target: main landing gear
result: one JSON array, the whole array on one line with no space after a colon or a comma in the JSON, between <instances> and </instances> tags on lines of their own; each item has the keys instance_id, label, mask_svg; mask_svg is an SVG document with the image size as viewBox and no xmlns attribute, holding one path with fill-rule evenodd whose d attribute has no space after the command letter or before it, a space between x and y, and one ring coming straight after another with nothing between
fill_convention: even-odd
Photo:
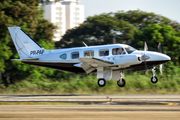
<instances>
[{"instance_id":1,"label":"main landing gear","mask_svg":"<svg viewBox=\"0 0 180 120\"><path fill-rule=\"evenodd\" d=\"M124 72L122 71L120 71L120 77L119 75L120 79L117 81L117 85L120 87L124 87L126 83L125 79L124 78ZM104 78L100 78L97 83L99 83L97 84L101 87L104 87L106 84L106 80Z\"/></svg>"},{"instance_id":2,"label":"main landing gear","mask_svg":"<svg viewBox=\"0 0 180 120\"><path fill-rule=\"evenodd\" d=\"M120 87L124 87L126 83L126 82L123 78L117 81L117 85ZM104 87L106 84L106 80L102 78L97 81L99 82L97 82L100 87Z\"/></svg>"},{"instance_id":3,"label":"main landing gear","mask_svg":"<svg viewBox=\"0 0 180 120\"><path fill-rule=\"evenodd\" d=\"M155 70L156 72L155 67L152 68L153 77L151 79L152 84L153 83L157 83L158 81L158 79L155 75Z\"/></svg>"},{"instance_id":4,"label":"main landing gear","mask_svg":"<svg viewBox=\"0 0 180 120\"><path fill-rule=\"evenodd\" d=\"M126 83L125 79L124 78L124 72L122 71L120 71L120 78L117 82L117 85L120 87L124 87Z\"/></svg>"},{"instance_id":5,"label":"main landing gear","mask_svg":"<svg viewBox=\"0 0 180 120\"><path fill-rule=\"evenodd\" d=\"M106 80L102 78L98 80L98 84L100 87L104 87L106 84Z\"/></svg>"},{"instance_id":6,"label":"main landing gear","mask_svg":"<svg viewBox=\"0 0 180 120\"><path fill-rule=\"evenodd\" d=\"M121 79L118 81L117 80L117 85L120 87L124 87L126 83L126 82L123 78Z\"/></svg>"}]
</instances>

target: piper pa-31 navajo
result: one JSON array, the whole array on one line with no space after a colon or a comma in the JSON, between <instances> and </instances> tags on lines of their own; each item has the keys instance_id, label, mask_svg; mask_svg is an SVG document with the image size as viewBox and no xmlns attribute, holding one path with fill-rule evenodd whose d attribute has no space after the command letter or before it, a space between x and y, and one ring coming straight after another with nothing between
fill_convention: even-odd
<instances>
[{"instance_id":1,"label":"piper pa-31 navajo","mask_svg":"<svg viewBox=\"0 0 180 120\"><path fill-rule=\"evenodd\" d=\"M171 60L171 58L164 54L156 52L147 51L147 45L145 44L145 51L140 51L128 45L124 44L112 44L108 45L88 46L84 43L86 47L79 47L63 49L47 50L43 48L35 42L19 27L8 27L10 34L15 45L17 51L21 59L14 59L22 62L28 64L46 67L56 69L63 70L76 73L97 73L98 83L99 86L102 87L106 85L106 81L112 80L117 82L118 86L121 87L125 86L126 83L124 79L124 70L128 70L139 71L143 70L152 69L153 75L151 79L151 83L157 83L158 79L155 75L155 67Z\"/></svg>"}]
</instances>

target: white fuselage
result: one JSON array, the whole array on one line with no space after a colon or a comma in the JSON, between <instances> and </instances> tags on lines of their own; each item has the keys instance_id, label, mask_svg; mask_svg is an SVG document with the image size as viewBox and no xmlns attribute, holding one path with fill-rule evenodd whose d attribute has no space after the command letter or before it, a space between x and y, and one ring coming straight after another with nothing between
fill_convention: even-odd
<instances>
[{"instance_id":1,"label":"white fuselage","mask_svg":"<svg viewBox=\"0 0 180 120\"><path fill-rule=\"evenodd\" d=\"M111 45L89 46L90 47L80 47L64 49L49 50L45 50L45 52L41 55L31 54L32 59L33 58L38 58L38 60L22 60L22 62L23 62L36 65L44 66L53 68L65 70L64 67L66 67L65 65L71 69L70 71L72 72L76 72L78 73L83 71L74 70L77 68L81 68L81 64L78 65L79 62L78 58L96 58L115 63L112 65L112 69L118 70L119 69L131 69L131 65L132 66L136 66L135 69L132 67L132 70L144 70L145 69L143 63L145 63L144 62L141 57L144 53L144 51L139 51L135 49L130 53L129 54L126 48L131 47L131 46L123 44L113 44ZM150 58L146 60L146 62L149 66L148 65L148 69L152 68L154 66L161 64L170 60L170 57L164 54L156 52L146 51L146 55L150 57ZM122 54L114 54L113 51L114 50L118 48L120 48L124 49L124 53ZM90 53L92 55L86 55L86 53ZM71 64L70 67L66 64ZM54 64L56 64L56 67L54 67ZM94 66L92 67L98 67L96 66L98 65ZM59 64L59 68L57 67ZM138 64L139 68L141 69L138 69ZM142 67L143 66L143 68L141 68L140 67Z\"/></svg>"}]
</instances>

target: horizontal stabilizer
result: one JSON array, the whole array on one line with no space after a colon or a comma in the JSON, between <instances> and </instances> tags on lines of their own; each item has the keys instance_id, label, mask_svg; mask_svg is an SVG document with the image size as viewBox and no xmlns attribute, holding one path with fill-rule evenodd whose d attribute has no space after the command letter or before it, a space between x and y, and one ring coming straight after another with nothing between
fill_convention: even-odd
<instances>
[{"instance_id":1,"label":"horizontal stabilizer","mask_svg":"<svg viewBox=\"0 0 180 120\"><path fill-rule=\"evenodd\" d=\"M39 58L29 58L25 59L12 59L10 60L17 61L24 61L29 60L27 61L32 60L39 60Z\"/></svg>"}]
</instances>

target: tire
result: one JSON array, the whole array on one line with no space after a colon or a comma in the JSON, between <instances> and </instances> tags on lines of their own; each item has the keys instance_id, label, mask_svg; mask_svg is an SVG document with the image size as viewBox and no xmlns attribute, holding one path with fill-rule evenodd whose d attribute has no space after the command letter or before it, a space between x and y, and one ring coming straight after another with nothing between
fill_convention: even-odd
<instances>
[{"instance_id":1,"label":"tire","mask_svg":"<svg viewBox=\"0 0 180 120\"><path fill-rule=\"evenodd\" d=\"M98 80L98 84L100 87L104 87L106 85L106 81L104 79L100 79Z\"/></svg>"},{"instance_id":2,"label":"tire","mask_svg":"<svg viewBox=\"0 0 180 120\"><path fill-rule=\"evenodd\" d=\"M158 78L156 76L151 78L151 82L155 84L156 83L158 82Z\"/></svg>"},{"instance_id":3,"label":"tire","mask_svg":"<svg viewBox=\"0 0 180 120\"><path fill-rule=\"evenodd\" d=\"M124 87L126 83L126 82L123 78L121 84L119 79L119 81L117 81L117 85L120 87Z\"/></svg>"}]
</instances>

